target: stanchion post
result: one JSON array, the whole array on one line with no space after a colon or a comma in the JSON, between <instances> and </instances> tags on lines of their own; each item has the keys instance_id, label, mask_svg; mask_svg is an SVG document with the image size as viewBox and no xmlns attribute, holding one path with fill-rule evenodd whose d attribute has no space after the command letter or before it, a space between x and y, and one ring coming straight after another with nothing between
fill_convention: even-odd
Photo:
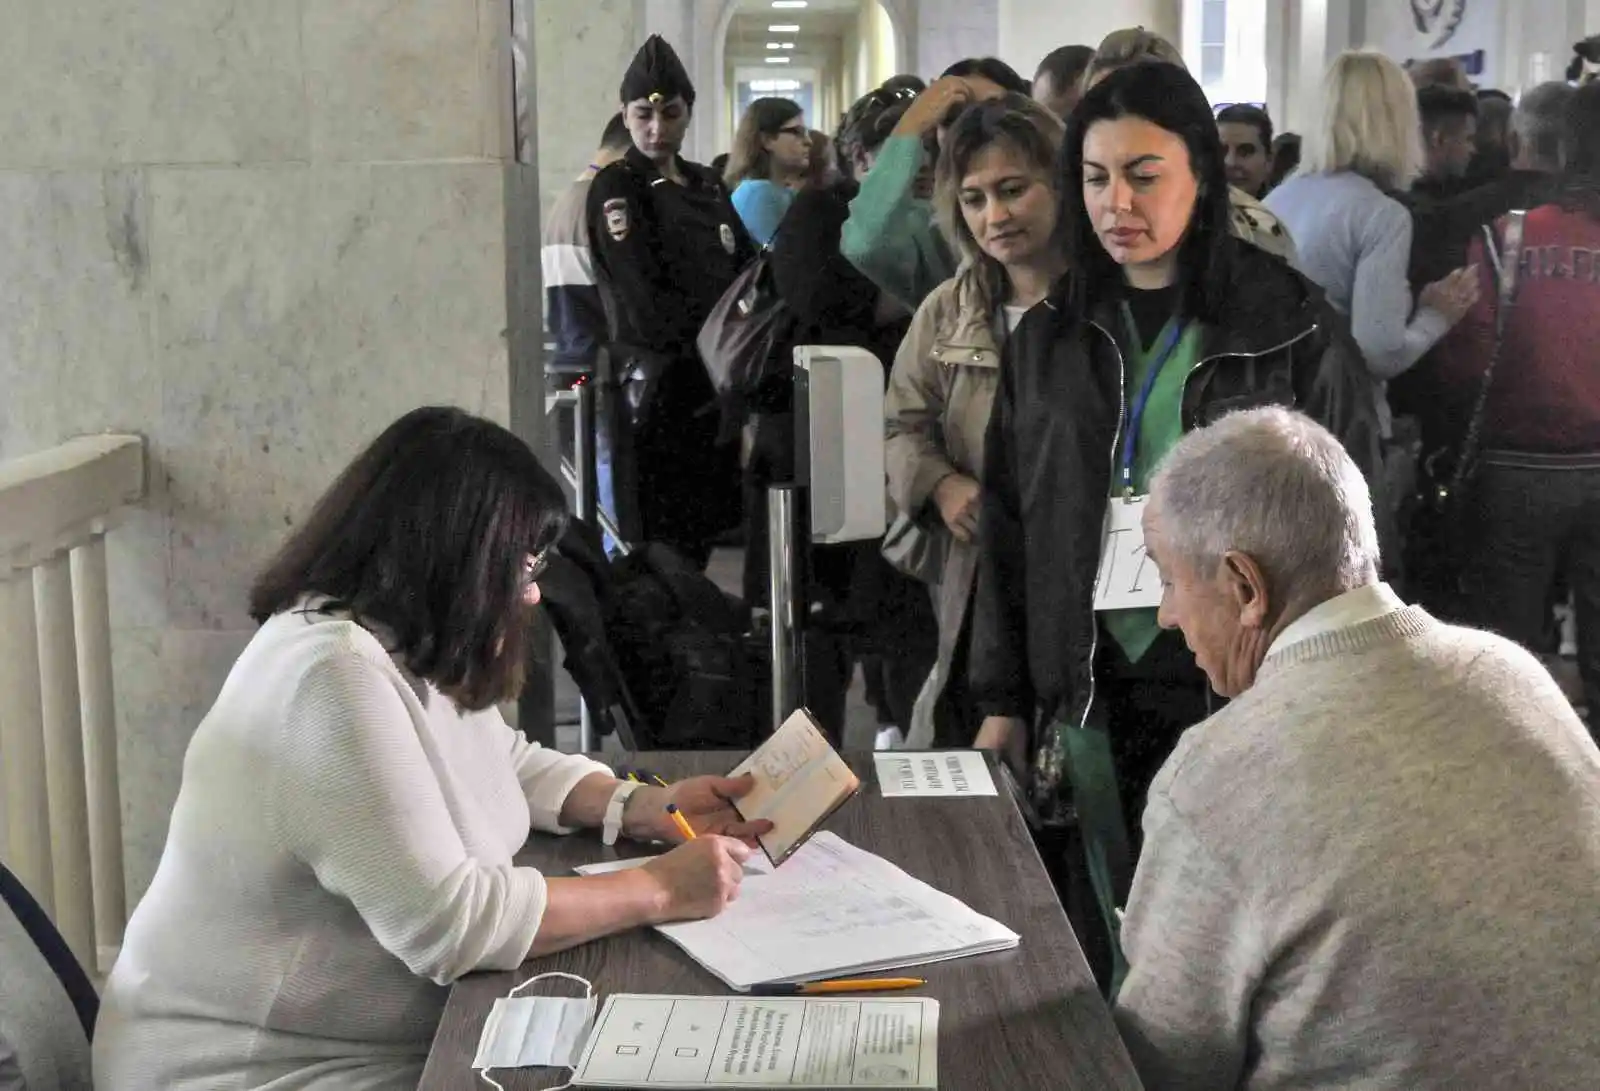
<instances>
[{"instance_id":1,"label":"stanchion post","mask_svg":"<svg viewBox=\"0 0 1600 1091\"><path fill-rule=\"evenodd\" d=\"M587 376L578 380L573 389L576 396L573 425L574 441L574 461L576 465L575 509L577 518L591 528L598 528L598 491L595 430L596 422L595 392L592 378ZM592 753L596 748L593 721L588 702L580 698L580 715L578 749L580 753Z\"/></svg>"},{"instance_id":2,"label":"stanchion post","mask_svg":"<svg viewBox=\"0 0 1600 1091\"><path fill-rule=\"evenodd\" d=\"M771 486L768 491L769 585L771 608L771 675L772 715L774 732L799 707L802 672L801 647L800 561L798 543L798 504L803 492L798 486Z\"/></svg>"}]
</instances>

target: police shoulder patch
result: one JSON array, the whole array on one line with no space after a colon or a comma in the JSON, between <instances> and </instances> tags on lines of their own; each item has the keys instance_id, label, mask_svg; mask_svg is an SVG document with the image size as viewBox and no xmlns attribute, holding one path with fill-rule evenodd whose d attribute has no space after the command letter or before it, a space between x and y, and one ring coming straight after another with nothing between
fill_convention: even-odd
<instances>
[{"instance_id":1,"label":"police shoulder patch","mask_svg":"<svg viewBox=\"0 0 1600 1091\"><path fill-rule=\"evenodd\" d=\"M613 198L605 201L602 207L603 214L608 233L614 241L621 242L627 238L631 230L631 214L629 204L626 198Z\"/></svg>"}]
</instances>

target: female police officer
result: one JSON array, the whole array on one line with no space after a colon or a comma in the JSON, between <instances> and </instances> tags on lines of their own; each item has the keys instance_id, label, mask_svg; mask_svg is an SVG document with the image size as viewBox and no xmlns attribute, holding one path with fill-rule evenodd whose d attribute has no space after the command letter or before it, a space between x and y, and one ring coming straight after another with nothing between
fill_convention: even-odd
<instances>
[{"instance_id":1,"label":"female police officer","mask_svg":"<svg viewBox=\"0 0 1600 1091\"><path fill-rule=\"evenodd\" d=\"M666 542L704 566L714 537L738 524L740 499L737 447L718 443L719 419L713 388L694 344L700 326L741 269L755 257L755 249L715 173L678 155L696 100L693 86L672 47L653 34L640 49L622 80L620 99L634 147L594 178L588 202L588 219L595 262L610 321L610 382L602 384L602 415L617 441L616 490L625 535L636 541Z\"/></svg>"}]
</instances>

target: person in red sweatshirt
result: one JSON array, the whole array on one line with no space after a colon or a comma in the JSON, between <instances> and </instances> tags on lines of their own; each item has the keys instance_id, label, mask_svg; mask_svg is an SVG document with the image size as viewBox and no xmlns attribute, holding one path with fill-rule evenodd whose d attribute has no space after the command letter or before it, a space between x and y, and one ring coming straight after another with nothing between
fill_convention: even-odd
<instances>
[{"instance_id":1,"label":"person in red sweatshirt","mask_svg":"<svg viewBox=\"0 0 1600 1091\"><path fill-rule=\"evenodd\" d=\"M1576 598L1580 671L1591 716L1600 711L1600 82L1577 89L1567 105L1562 142L1563 167L1554 199L1526 214L1518 293L1507 320L1501 355L1490 386L1482 430L1480 463L1467 500L1472 540L1465 557L1462 580L1471 622L1532 646L1540 645L1548 628L1549 592L1562 570ZM1459 421L1469 416L1492 351L1497 294L1489 280L1477 306L1451 335L1447 388ZM1482 240L1470 259L1492 277Z\"/></svg>"}]
</instances>

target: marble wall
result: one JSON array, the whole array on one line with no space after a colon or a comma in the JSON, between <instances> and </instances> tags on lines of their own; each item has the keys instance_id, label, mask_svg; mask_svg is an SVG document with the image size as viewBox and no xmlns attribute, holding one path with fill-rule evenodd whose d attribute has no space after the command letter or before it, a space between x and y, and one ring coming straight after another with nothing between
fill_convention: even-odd
<instances>
[{"instance_id":1,"label":"marble wall","mask_svg":"<svg viewBox=\"0 0 1600 1091\"><path fill-rule=\"evenodd\" d=\"M138 431L151 445L153 495L110 539L113 624L130 899L141 895L158 860L187 742L251 631L244 600L250 577L340 467L386 423L419 403L450 402L504 420L507 412L505 203L502 156L506 89L502 48L508 0L164 0L157 4L117 0L0 0L0 82L7 105L0 126L0 460L94 430Z\"/></svg>"},{"instance_id":2,"label":"marble wall","mask_svg":"<svg viewBox=\"0 0 1600 1091\"><path fill-rule=\"evenodd\" d=\"M1000 0L917 0L915 7L916 36L915 71L930 79L958 60L967 57L1001 54ZM1014 58L1002 56L1008 63L1019 64Z\"/></svg>"},{"instance_id":3,"label":"marble wall","mask_svg":"<svg viewBox=\"0 0 1600 1091\"><path fill-rule=\"evenodd\" d=\"M535 16L536 85L539 117L538 148L541 197L545 211L587 166L608 120L619 109L618 94L623 73L647 34L645 10L639 0L538 0L532 5Z\"/></svg>"}]
</instances>

